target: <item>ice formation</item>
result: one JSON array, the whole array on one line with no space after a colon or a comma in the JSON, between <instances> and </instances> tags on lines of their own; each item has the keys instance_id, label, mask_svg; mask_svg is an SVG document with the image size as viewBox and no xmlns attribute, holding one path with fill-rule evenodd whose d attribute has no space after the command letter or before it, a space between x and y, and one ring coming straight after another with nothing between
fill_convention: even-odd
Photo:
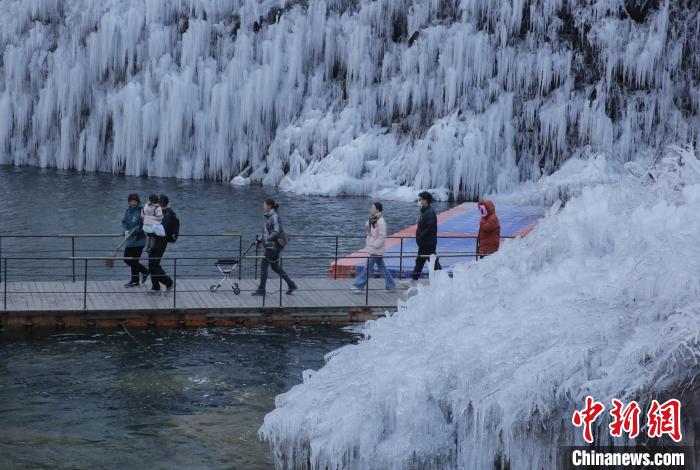
<instances>
[{"instance_id":1,"label":"ice formation","mask_svg":"<svg viewBox=\"0 0 700 470\"><path fill-rule=\"evenodd\" d=\"M700 104L700 28L695 0L103 0L1 0L0 21L0 163L188 178L235 179L236 185L257 181L295 191L327 194L387 192L399 185L415 188L441 188L440 193L470 197L511 188L517 182L553 172L568 157L604 152L623 163L667 143L697 142Z\"/></svg>"},{"instance_id":2,"label":"ice formation","mask_svg":"<svg viewBox=\"0 0 700 470\"><path fill-rule=\"evenodd\" d=\"M557 202L527 239L508 241L496 255L456 270L452 280L443 272L432 273L431 286L423 287L392 316L368 323L366 340L330 353L323 369L304 372L303 383L276 398L276 409L267 415L260 433L271 442L278 468L457 468L481 470L509 462L513 469L555 468L558 446L584 444L580 429L571 426L572 411L582 408L586 394L609 405L612 398L644 402L692 384L700 370L700 245L696 241L700 228L700 163L693 151L676 149L641 178L620 174L618 181L585 187L563 207ZM595 433L598 445L608 443L607 422L601 418ZM699 430L684 426L686 446L700 440Z\"/></svg>"}]
</instances>

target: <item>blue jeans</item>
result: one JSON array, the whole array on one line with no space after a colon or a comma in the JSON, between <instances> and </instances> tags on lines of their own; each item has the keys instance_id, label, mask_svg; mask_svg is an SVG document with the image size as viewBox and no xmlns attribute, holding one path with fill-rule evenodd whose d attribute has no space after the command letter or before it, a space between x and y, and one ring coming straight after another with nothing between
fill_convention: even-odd
<instances>
[{"instance_id":1,"label":"blue jeans","mask_svg":"<svg viewBox=\"0 0 700 470\"><path fill-rule=\"evenodd\" d=\"M370 255L369 260L368 269L364 270L356 279L354 285L357 288L363 288L368 279L369 272L373 272L374 265L376 264L379 270L383 275L385 280L387 289L392 289L396 288L396 285L392 275L388 269L382 257L384 256Z\"/></svg>"}]
</instances>

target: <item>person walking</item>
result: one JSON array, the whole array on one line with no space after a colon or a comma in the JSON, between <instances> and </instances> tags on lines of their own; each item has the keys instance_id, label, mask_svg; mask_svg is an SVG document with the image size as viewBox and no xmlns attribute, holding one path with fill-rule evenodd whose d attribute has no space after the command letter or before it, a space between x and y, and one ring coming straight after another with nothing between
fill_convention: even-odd
<instances>
[{"instance_id":1,"label":"person walking","mask_svg":"<svg viewBox=\"0 0 700 470\"><path fill-rule=\"evenodd\" d=\"M478 244L477 253L480 260L484 256L492 254L498 251L500 243L500 223L497 216L494 203L490 200L480 200L478 206L481 216L478 238Z\"/></svg>"},{"instance_id":2,"label":"person walking","mask_svg":"<svg viewBox=\"0 0 700 470\"><path fill-rule=\"evenodd\" d=\"M137 287L141 283L145 283L149 275L149 270L139 262L144 248L146 244L146 236L142 229L143 223L141 212L142 208L138 194L133 193L128 195L128 207L125 212L122 222L122 230L124 234L128 239L125 243L124 255L124 261L131 269L131 280L124 286L127 288ZM138 279L141 274L141 280Z\"/></svg>"},{"instance_id":3,"label":"person walking","mask_svg":"<svg viewBox=\"0 0 700 470\"><path fill-rule=\"evenodd\" d=\"M385 263L384 259L385 247L387 232L387 225L383 215L383 207L381 202L373 202L370 211L370 216L366 223L366 239L365 246L362 251L366 252L370 256L363 274L358 275L352 288L355 292L359 294L363 292L363 288L368 281L370 272L372 272L375 264L384 277L385 281L385 291L390 292L397 288L392 275Z\"/></svg>"},{"instance_id":4,"label":"person walking","mask_svg":"<svg viewBox=\"0 0 700 470\"><path fill-rule=\"evenodd\" d=\"M163 237L165 234L162 224L163 216L163 209L159 203L159 196L156 194L150 194L146 203L143 207L141 212L143 231L147 234L154 234Z\"/></svg>"},{"instance_id":5,"label":"person walking","mask_svg":"<svg viewBox=\"0 0 700 470\"><path fill-rule=\"evenodd\" d=\"M425 264L429 259L430 255L436 254L437 242L437 217L434 210L431 205L433 198L429 192L426 191L419 193L420 214L416 230L415 238L418 249L418 253L413 271L411 277L414 284L419 279ZM439 262L439 258L436 258L434 268L436 270L440 270L441 266ZM403 284L407 287L411 284Z\"/></svg>"},{"instance_id":6,"label":"person walking","mask_svg":"<svg viewBox=\"0 0 700 470\"><path fill-rule=\"evenodd\" d=\"M149 235L149 268L152 282L152 287L148 294L157 295L161 295L161 283L165 288L167 294L172 289L173 281L169 276L167 276L161 265L162 258L167 248L169 241L175 241L179 231L179 222L174 211L168 206L169 200L168 195L162 194L159 197L158 203L162 210L162 224L165 232L165 236L161 236L154 233Z\"/></svg>"},{"instance_id":7,"label":"person walking","mask_svg":"<svg viewBox=\"0 0 700 470\"><path fill-rule=\"evenodd\" d=\"M277 213L278 205L273 199L266 199L263 204L264 217L263 232L256 239L256 244L264 246L264 257L261 263L261 274L260 283L257 290L250 294L256 296L264 296L266 292L266 284L268 276L268 268L271 267L286 283L288 288L285 294L290 295L298 288L294 282L283 269L279 260L280 253L287 244L287 238L282 227L279 216Z\"/></svg>"}]
</instances>

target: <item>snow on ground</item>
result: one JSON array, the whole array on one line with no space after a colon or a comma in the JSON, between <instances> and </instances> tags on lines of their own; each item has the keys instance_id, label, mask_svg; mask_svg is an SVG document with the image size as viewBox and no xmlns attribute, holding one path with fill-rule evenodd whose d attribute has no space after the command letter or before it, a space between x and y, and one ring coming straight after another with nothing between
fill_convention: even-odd
<instances>
[{"instance_id":1,"label":"snow on ground","mask_svg":"<svg viewBox=\"0 0 700 470\"><path fill-rule=\"evenodd\" d=\"M500 203L550 206L559 200L564 201L580 194L583 188L601 184L619 182L629 174L622 164L601 154L587 158L572 158L566 161L556 173L542 177L537 182L529 181L523 183L513 191L502 194L493 194L488 197L494 200L496 204Z\"/></svg>"},{"instance_id":2,"label":"snow on ground","mask_svg":"<svg viewBox=\"0 0 700 470\"><path fill-rule=\"evenodd\" d=\"M616 398L626 401L679 386L698 374L700 353L700 245L697 241L700 225L700 164L692 150L675 149L653 167L653 181L619 173L614 180L579 188L563 209L557 201L534 231L526 239L508 241L495 256L457 268L452 279L440 271L392 316L367 323L365 340L328 354L323 369L304 372L303 383L276 398L276 408L266 416L259 433L272 444L279 468L448 468L485 469L501 455L516 469L554 468L558 445L583 444L580 430L571 425L571 416L589 394L604 403ZM605 443L605 421L599 420L598 443ZM568 181L570 167L554 178ZM693 442L692 430L686 429L686 439ZM592 166L607 168L602 159Z\"/></svg>"}]
</instances>

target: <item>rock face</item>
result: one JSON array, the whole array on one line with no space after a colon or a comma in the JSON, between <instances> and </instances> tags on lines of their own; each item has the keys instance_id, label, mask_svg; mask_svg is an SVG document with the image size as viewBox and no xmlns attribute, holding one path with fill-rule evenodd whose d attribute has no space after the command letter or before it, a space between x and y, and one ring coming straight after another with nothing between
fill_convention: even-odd
<instances>
[{"instance_id":1,"label":"rock face","mask_svg":"<svg viewBox=\"0 0 700 470\"><path fill-rule=\"evenodd\" d=\"M700 97L700 25L696 0L293 0L192 0L176 2L164 0L55 0L39 2L5 0L0 17L0 163L189 178L231 179L250 166L250 179L300 192L331 193L366 193L402 185L424 188L441 188L454 195L472 197L553 171L568 157L604 152L626 162L668 143L698 140Z\"/></svg>"}]
</instances>

